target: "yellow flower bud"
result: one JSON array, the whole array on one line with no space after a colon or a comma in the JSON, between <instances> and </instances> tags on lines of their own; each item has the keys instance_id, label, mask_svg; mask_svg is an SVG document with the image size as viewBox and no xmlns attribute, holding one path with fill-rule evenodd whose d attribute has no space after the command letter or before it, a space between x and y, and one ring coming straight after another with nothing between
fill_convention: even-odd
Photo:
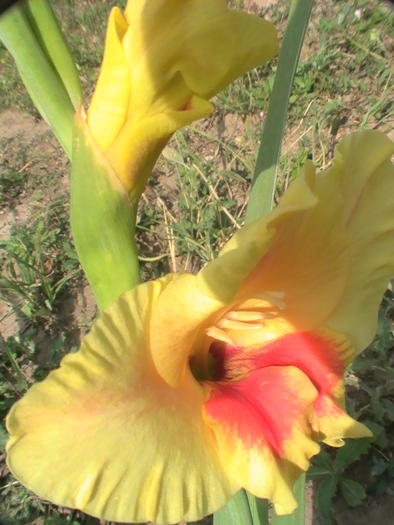
<instances>
[{"instance_id":1,"label":"yellow flower bud","mask_svg":"<svg viewBox=\"0 0 394 525\"><path fill-rule=\"evenodd\" d=\"M87 117L87 124L98 146L127 190L132 201L138 199L164 146L176 130L211 113L213 109L209 99L246 71L264 63L276 54L278 47L276 30L271 24L261 18L237 11L230 11L225 0L156 0L152 2L145 0L134 0L128 2L124 15L117 7L112 10L109 21L102 69Z\"/></svg>"}]
</instances>

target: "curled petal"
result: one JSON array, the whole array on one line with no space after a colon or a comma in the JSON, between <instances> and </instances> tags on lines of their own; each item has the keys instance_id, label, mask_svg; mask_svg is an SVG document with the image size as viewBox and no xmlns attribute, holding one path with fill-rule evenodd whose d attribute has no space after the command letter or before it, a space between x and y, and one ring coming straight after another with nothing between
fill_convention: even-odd
<instances>
[{"instance_id":1,"label":"curled petal","mask_svg":"<svg viewBox=\"0 0 394 525\"><path fill-rule=\"evenodd\" d=\"M156 162L163 148L176 130L210 114L213 110L213 106L207 101L196 96L192 96L186 109L176 110L169 109L165 112L150 116L140 120L134 118L127 121L119 133L115 142L106 152L107 159L128 192L131 200L139 196L142 192Z\"/></svg>"},{"instance_id":2,"label":"curled petal","mask_svg":"<svg viewBox=\"0 0 394 525\"><path fill-rule=\"evenodd\" d=\"M320 440L332 447L341 447L346 443L342 440L346 438L355 438L372 437L372 432L364 425L356 421L345 412L332 397L325 395L320 395L313 404L313 416L311 420L312 428L318 435Z\"/></svg>"},{"instance_id":3,"label":"curled petal","mask_svg":"<svg viewBox=\"0 0 394 525\"><path fill-rule=\"evenodd\" d=\"M261 18L229 10L225 0L185 0L181 3L177 0L156 0L155 2L139 1L129 1L124 15L130 25L129 42L125 47L130 68L133 72L134 81L133 86L138 94L143 94L144 106L148 107L157 102L157 94L167 101L167 105L173 105L181 91L186 95L186 90L208 100L215 95L240 75L274 57L278 50L278 38L274 26ZM169 96L173 83L178 86L178 96L173 98Z\"/></svg>"},{"instance_id":4,"label":"curled petal","mask_svg":"<svg viewBox=\"0 0 394 525\"><path fill-rule=\"evenodd\" d=\"M314 412L311 420L312 428L318 435L320 440L329 445L335 447L344 446L344 438L354 438L373 437L372 433L366 426L350 417L338 404L338 402L330 396L326 395L320 395L314 403ZM342 403L344 405L344 398L341 399Z\"/></svg>"},{"instance_id":5,"label":"curled petal","mask_svg":"<svg viewBox=\"0 0 394 525\"><path fill-rule=\"evenodd\" d=\"M170 389L157 373L146 345L146 329L152 306L170 278L139 286L122 297L99 318L78 353L68 355L63 361L60 369L50 374L46 380L33 386L26 396L12 408L7 420L7 427L11 436L7 446L9 468L18 479L41 497L62 505L76 508L103 519L120 522L152 522L165 524L199 519L221 507L240 487L228 478L220 461L214 436L202 419L204 392L189 373L177 389Z\"/></svg>"}]
</instances>

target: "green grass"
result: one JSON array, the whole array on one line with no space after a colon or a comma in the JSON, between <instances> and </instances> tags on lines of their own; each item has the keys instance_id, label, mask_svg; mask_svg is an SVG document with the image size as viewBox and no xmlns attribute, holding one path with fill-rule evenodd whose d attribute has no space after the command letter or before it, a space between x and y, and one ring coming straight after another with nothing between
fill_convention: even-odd
<instances>
[{"instance_id":1,"label":"green grass","mask_svg":"<svg viewBox=\"0 0 394 525\"><path fill-rule=\"evenodd\" d=\"M80 287L85 285L73 248L69 230L68 185L69 165L54 141L44 132L27 141L25 129L14 137L0 140L0 213L12 223L9 233L0 240L0 300L8 304L7 316L16 315L19 332L2 338L0 357L0 421L4 418L10 406L36 381L44 378L77 343L65 317L65 304L71 302L71 310L77 305ZM242 224L262 126L273 83L276 60L267 66L251 72L216 97L214 116L177 133L163 153L142 199L138 213L137 234L144 279L159 277L170 271L196 271L215 256L226 241ZM319 168L329 166L338 138L362 127L392 132L394 125L394 85L393 80L394 36L394 13L376 0L345 1L316 2L291 97L287 131L282 150L276 200L298 175L305 160L310 157ZM343 453L324 452L315 462L311 475L321 480L318 502L322 513L322 524L330 522L335 493L352 505L393 490L394 474L391 428L394 402L391 347L393 332L393 293L388 291L382 304L378 334L370 349L354 362L347 376L349 411L367 422L375 432L375 440L361 441L360 450L346 449L349 461L343 462ZM55 2L55 8L78 64L87 101L91 95L99 70L110 3L97 0L76 2L68 0ZM12 478L4 467L4 426L0 422L0 521L5 518L11 523L80 524L98 522L77 512L69 512L39 500ZM0 112L11 109L38 118L5 48L0 46ZM281 2L266 13L283 33L288 12L288 2ZM91 322L91 317L83 312L79 319L84 332ZM359 498L351 500L350 487ZM15 210L25 210L21 220ZM361 465L364 477L356 475Z\"/></svg>"},{"instance_id":2,"label":"green grass","mask_svg":"<svg viewBox=\"0 0 394 525\"><path fill-rule=\"evenodd\" d=\"M2 269L2 275L0 279L0 300L8 302L32 325L37 325L46 320L52 320L58 299L69 286L71 281L79 276L80 270L78 261L69 239L68 231L69 227L68 218L63 202L59 201L50 205L44 214L34 217L30 223L11 230L9 239L0 242L0 258Z\"/></svg>"}]
</instances>

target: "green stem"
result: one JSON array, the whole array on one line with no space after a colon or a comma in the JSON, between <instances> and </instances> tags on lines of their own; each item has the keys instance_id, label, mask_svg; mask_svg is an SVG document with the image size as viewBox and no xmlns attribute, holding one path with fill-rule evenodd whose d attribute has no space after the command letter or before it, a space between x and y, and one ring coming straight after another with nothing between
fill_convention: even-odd
<instances>
[{"instance_id":1,"label":"green stem","mask_svg":"<svg viewBox=\"0 0 394 525\"><path fill-rule=\"evenodd\" d=\"M126 191L92 138L85 124L81 110L75 119L71 190L71 227L75 245L79 259L91 287L100 311L114 303L119 296L142 282L135 240L135 209L130 201Z\"/></svg>"}]
</instances>

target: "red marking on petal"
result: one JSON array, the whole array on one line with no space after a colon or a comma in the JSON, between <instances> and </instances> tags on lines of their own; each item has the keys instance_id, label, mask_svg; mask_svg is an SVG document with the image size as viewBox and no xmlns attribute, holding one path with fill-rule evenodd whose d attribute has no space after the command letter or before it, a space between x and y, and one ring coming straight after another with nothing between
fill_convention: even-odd
<instances>
[{"instance_id":1,"label":"red marking on petal","mask_svg":"<svg viewBox=\"0 0 394 525\"><path fill-rule=\"evenodd\" d=\"M348 361L348 357L351 349L349 344L327 338L315 333L289 333L259 349L248 349L236 348L224 345L213 348L212 355L217 363L217 368L220 372L220 379L231 380L239 377L239 371L247 372L253 370L257 370L272 366L294 366L303 372L321 393L332 393L343 374Z\"/></svg>"},{"instance_id":2,"label":"red marking on petal","mask_svg":"<svg viewBox=\"0 0 394 525\"><path fill-rule=\"evenodd\" d=\"M331 400L329 403L327 399L324 395L319 395L317 399L315 400L314 405L314 412L315 416L319 418L322 417L326 417L335 418L340 416L345 413L342 409Z\"/></svg>"},{"instance_id":3,"label":"red marking on petal","mask_svg":"<svg viewBox=\"0 0 394 525\"><path fill-rule=\"evenodd\" d=\"M224 426L228 435L235 434L243 443L247 447L268 445L277 457L283 456L283 446L286 441L291 438L294 426L302 420L316 397L317 391L313 388L305 375L292 367L268 367L256 371L240 381L224 383L209 383L211 390L209 397L204 406L204 414L209 422Z\"/></svg>"}]
</instances>

